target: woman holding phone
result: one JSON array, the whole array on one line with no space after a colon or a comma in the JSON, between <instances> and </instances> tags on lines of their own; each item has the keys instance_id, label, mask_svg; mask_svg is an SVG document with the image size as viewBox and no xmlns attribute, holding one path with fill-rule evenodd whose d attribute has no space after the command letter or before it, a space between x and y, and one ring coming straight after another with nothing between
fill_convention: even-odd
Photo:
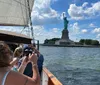
<instances>
[{"instance_id":1,"label":"woman holding phone","mask_svg":"<svg viewBox=\"0 0 100 85\"><path fill-rule=\"evenodd\" d=\"M33 53L29 56L29 60L32 64L32 69L34 74L33 74L32 78L29 78L29 77L19 73L11 70L10 62L11 62L13 58L13 54L9 47L8 46L8 45L3 42L0 42L0 85L40 85L40 78L38 70L37 63L38 57L34 54Z\"/></svg>"}]
</instances>

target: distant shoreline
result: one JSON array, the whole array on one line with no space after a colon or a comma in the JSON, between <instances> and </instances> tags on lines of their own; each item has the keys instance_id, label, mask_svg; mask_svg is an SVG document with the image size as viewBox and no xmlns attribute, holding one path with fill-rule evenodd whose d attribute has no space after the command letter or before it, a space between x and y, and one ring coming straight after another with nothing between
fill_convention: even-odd
<instances>
[{"instance_id":1,"label":"distant shoreline","mask_svg":"<svg viewBox=\"0 0 100 85\"><path fill-rule=\"evenodd\" d=\"M45 44L39 44L42 46L46 46L59 47L96 47L100 48L100 45L55 45L47 44L49 45Z\"/></svg>"}]
</instances>

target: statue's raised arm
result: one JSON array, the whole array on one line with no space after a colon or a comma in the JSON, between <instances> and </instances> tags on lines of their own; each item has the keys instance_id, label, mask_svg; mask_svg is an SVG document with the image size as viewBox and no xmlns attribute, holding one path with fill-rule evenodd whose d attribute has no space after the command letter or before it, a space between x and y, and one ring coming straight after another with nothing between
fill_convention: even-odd
<instances>
[{"instance_id":1,"label":"statue's raised arm","mask_svg":"<svg viewBox=\"0 0 100 85\"><path fill-rule=\"evenodd\" d=\"M63 13L63 17L64 23L64 29L67 29L68 28L68 24L69 20L68 22L67 17L65 17L65 13Z\"/></svg>"}]
</instances>

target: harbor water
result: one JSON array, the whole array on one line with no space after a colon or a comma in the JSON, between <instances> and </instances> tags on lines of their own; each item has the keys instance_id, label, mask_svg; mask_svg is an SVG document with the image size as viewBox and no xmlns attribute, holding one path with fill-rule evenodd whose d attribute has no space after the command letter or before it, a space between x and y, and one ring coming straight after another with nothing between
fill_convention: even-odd
<instances>
[{"instance_id":1,"label":"harbor water","mask_svg":"<svg viewBox=\"0 0 100 85\"><path fill-rule=\"evenodd\" d=\"M45 61L44 62L44 66L46 66L57 78L61 81L63 85L100 85L100 48L96 48L76 47L52 47L44 46L40 46L40 51L44 56Z\"/></svg>"}]
</instances>

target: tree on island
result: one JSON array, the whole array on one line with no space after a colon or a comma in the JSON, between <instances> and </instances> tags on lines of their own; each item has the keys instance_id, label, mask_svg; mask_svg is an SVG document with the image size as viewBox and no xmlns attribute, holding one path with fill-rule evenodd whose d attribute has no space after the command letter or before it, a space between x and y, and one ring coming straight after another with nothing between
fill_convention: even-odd
<instances>
[{"instance_id":1,"label":"tree on island","mask_svg":"<svg viewBox=\"0 0 100 85\"><path fill-rule=\"evenodd\" d=\"M78 42L83 45L85 43L85 39L82 39Z\"/></svg>"},{"instance_id":2,"label":"tree on island","mask_svg":"<svg viewBox=\"0 0 100 85\"><path fill-rule=\"evenodd\" d=\"M92 43L92 45L99 45L99 41L95 40L93 40Z\"/></svg>"},{"instance_id":3,"label":"tree on island","mask_svg":"<svg viewBox=\"0 0 100 85\"><path fill-rule=\"evenodd\" d=\"M86 39L85 42L86 45L92 45L92 41L94 41L90 39Z\"/></svg>"},{"instance_id":4,"label":"tree on island","mask_svg":"<svg viewBox=\"0 0 100 85\"><path fill-rule=\"evenodd\" d=\"M82 39L78 42L82 45L99 45L99 41L90 39Z\"/></svg>"},{"instance_id":5,"label":"tree on island","mask_svg":"<svg viewBox=\"0 0 100 85\"><path fill-rule=\"evenodd\" d=\"M56 41L60 39L61 38L54 38L50 39L46 39L44 42L44 44L55 44Z\"/></svg>"}]
</instances>

